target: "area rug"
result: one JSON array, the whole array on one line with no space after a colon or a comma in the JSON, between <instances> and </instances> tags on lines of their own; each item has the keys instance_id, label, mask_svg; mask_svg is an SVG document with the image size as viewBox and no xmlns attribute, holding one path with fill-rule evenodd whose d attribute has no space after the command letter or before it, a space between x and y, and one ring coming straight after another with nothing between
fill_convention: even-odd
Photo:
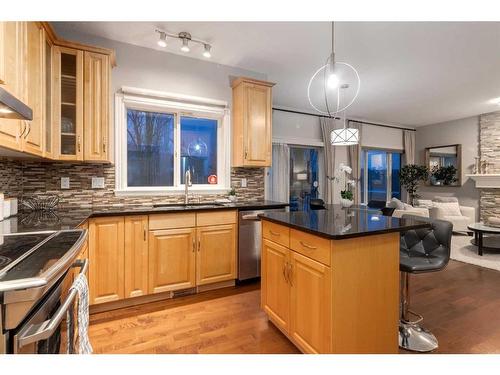
<instances>
[{"instance_id":1,"label":"area rug","mask_svg":"<svg viewBox=\"0 0 500 375\"><path fill-rule=\"evenodd\" d=\"M500 250L496 252L489 250L483 250L483 256L477 255L477 247L471 244L470 241L472 237L464 235L453 235L452 240L451 258L458 261L475 265L500 271Z\"/></svg>"}]
</instances>

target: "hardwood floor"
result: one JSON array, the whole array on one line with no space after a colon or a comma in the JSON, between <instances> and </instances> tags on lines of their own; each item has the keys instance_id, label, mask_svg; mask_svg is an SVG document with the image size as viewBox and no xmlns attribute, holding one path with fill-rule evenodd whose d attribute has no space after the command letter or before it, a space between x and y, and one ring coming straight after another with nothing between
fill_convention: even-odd
<instances>
[{"instance_id":1,"label":"hardwood floor","mask_svg":"<svg viewBox=\"0 0 500 375\"><path fill-rule=\"evenodd\" d=\"M259 284L240 287L222 289L201 294L91 315L90 337L95 353L300 353L269 321L259 307ZM500 353L500 272L458 262L452 260L447 268L440 272L410 276L411 290L410 308L424 316L424 326L436 335L440 344L437 353Z\"/></svg>"}]
</instances>

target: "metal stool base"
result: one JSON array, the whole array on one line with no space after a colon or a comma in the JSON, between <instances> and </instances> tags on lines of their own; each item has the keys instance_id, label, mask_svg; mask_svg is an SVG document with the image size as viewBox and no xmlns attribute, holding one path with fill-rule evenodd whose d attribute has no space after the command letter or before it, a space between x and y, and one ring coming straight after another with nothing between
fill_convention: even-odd
<instances>
[{"instance_id":1,"label":"metal stool base","mask_svg":"<svg viewBox=\"0 0 500 375\"><path fill-rule=\"evenodd\" d=\"M406 350L418 352L429 352L434 350L438 348L438 342L436 338L433 334L417 324L408 324L400 321L399 330L399 346Z\"/></svg>"}]
</instances>

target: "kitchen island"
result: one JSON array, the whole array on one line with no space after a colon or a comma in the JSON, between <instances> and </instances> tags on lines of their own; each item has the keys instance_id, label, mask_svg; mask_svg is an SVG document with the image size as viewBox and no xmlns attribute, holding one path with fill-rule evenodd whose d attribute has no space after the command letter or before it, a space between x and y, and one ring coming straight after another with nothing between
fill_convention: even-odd
<instances>
[{"instance_id":1,"label":"kitchen island","mask_svg":"<svg viewBox=\"0 0 500 375\"><path fill-rule=\"evenodd\" d=\"M324 210L272 213L262 215L263 224L262 237L262 279L261 306L273 324L277 327L304 353L398 353L399 280L399 262L400 232L425 227L429 224L409 219L401 219L382 216L379 212L361 208L347 209L333 205Z\"/></svg>"}]
</instances>

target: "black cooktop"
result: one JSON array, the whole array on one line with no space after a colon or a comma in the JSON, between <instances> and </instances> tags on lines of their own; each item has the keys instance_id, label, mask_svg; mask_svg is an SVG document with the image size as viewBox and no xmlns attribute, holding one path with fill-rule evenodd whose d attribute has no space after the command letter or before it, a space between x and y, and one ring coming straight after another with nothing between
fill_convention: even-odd
<instances>
[{"instance_id":1,"label":"black cooktop","mask_svg":"<svg viewBox=\"0 0 500 375\"><path fill-rule=\"evenodd\" d=\"M40 234L17 235L11 236L5 236L2 245L0 245L0 275L2 274L4 269L21 258L34 247L52 235L52 233L42 233Z\"/></svg>"}]
</instances>

